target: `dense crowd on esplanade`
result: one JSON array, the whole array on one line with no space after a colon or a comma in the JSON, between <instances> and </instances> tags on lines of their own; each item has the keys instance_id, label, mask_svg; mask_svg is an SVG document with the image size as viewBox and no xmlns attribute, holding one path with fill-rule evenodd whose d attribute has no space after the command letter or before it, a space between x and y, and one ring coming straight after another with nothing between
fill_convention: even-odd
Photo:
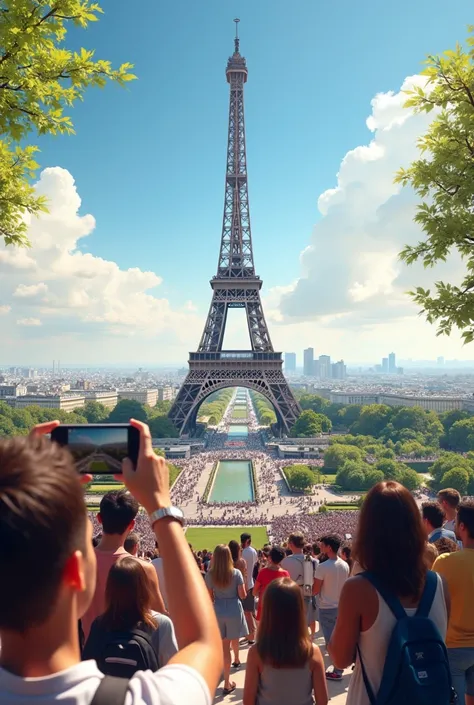
<instances>
[{"instance_id":1,"label":"dense crowd on esplanade","mask_svg":"<svg viewBox=\"0 0 474 705\"><path fill-rule=\"evenodd\" d=\"M89 520L82 487L91 477L78 475L68 451L46 438L57 422L37 426L30 435L0 440L0 704L18 705L64 703L71 705L210 705L215 693L235 703L233 672L245 669L243 705L326 705L339 681L346 683L348 705L373 705L404 702L423 705L447 705L455 702L474 705L474 501L446 488L420 508L408 490L392 480L376 484L368 493L359 512L333 512L328 516L293 513L275 518L270 525L271 542L254 547L250 528L227 543L196 552L187 542L181 512L171 503L167 462L153 453L148 426L133 421L141 436L137 468L124 461L123 480L126 487L104 494L94 526Z\"/></svg>"},{"instance_id":2,"label":"dense crowd on esplanade","mask_svg":"<svg viewBox=\"0 0 474 705\"><path fill-rule=\"evenodd\" d=\"M245 448L237 450L213 450L201 453L187 460L177 460L176 464L181 468L181 472L172 489L172 500L179 505L195 500L202 508L208 506L203 495L195 489L206 465L215 463L224 458L228 460L251 460L254 464L259 493L259 504L279 503L279 495L287 492L281 470L288 465L288 461L277 460L261 450L261 440L258 450L249 450ZM319 504L318 495L310 497L301 497L294 500L298 507L303 504L305 508ZM234 508L240 512L241 503L233 505L226 505L228 509ZM270 515L266 514L265 519L272 518L271 510ZM254 505L255 501L245 504Z\"/></svg>"}]
</instances>

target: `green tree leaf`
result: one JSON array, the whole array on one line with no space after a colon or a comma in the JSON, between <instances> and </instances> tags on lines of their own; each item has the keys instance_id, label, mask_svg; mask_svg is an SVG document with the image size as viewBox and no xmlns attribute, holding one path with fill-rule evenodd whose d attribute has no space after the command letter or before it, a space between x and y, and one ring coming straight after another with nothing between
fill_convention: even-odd
<instances>
[{"instance_id":1,"label":"green tree leaf","mask_svg":"<svg viewBox=\"0 0 474 705\"><path fill-rule=\"evenodd\" d=\"M89 0L55 0L54 4L29 0L8 0L0 13L0 233L7 245L28 246L26 213L35 216L47 210L47 201L36 193L31 183L39 166L33 156L39 150L34 145L23 146L26 138L32 133L40 135L74 134L74 125L68 111L76 101L83 99L86 89L92 86L102 87L109 81L124 85L135 78L131 71L133 65L126 63L114 69L109 61L94 59L94 51L84 49L74 52L65 46L67 28L74 26L85 29L90 22L95 22L102 11L98 4Z\"/></svg>"}]
</instances>

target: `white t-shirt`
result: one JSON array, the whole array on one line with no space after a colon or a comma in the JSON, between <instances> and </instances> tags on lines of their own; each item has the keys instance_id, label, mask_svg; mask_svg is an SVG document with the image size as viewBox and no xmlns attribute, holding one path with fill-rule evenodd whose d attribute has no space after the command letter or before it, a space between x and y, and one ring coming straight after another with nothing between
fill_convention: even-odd
<instances>
[{"instance_id":1,"label":"white t-shirt","mask_svg":"<svg viewBox=\"0 0 474 705\"><path fill-rule=\"evenodd\" d=\"M315 576L318 579L323 581L319 595L319 609L333 609L338 607L339 600L343 585L349 576L349 566L345 561L338 557L335 559L329 559L319 564L316 569Z\"/></svg>"},{"instance_id":2,"label":"white t-shirt","mask_svg":"<svg viewBox=\"0 0 474 705\"><path fill-rule=\"evenodd\" d=\"M253 571L256 564L258 560L258 553L252 546L248 546L242 550L242 556L245 561L247 566L247 575L246 586L247 590L248 590L254 587Z\"/></svg>"},{"instance_id":3,"label":"white t-shirt","mask_svg":"<svg viewBox=\"0 0 474 705\"><path fill-rule=\"evenodd\" d=\"M151 561L151 562L154 567L157 574L159 586L166 608L168 610L168 603L166 587L163 566L163 560L161 557L157 557Z\"/></svg>"},{"instance_id":4,"label":"white t-shirt","mask_svg":"<svg viewBox=\"0 0 474 705\"><path fill-rule=\"evenodd\" d=\"M94 661L88 660L77 664L57 674L36 678L22 678L0 668L0 705L53 705L58 702L62 705L89 705L103 676ZM177 664L166 666L155 673L148 671L140 671L130 679L125 705L211 705L211 698L208 686L200 674L192 668L184 665Z\"/></svg>"}]
</instances>

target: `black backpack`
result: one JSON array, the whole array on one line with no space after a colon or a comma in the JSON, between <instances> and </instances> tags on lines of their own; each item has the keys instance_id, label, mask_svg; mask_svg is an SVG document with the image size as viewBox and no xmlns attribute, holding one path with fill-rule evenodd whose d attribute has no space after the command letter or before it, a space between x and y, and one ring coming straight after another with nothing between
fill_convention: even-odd
<instances>
[{"instance_id":1,"label":"black backpack","mask_svg":"<svg viewBox=\"0 0 474 705\"><path fill-rule=\"evenodd\" d=\"M131 630L122 632L110 632L102 647L101 653L97 659L97 665L102 672L107 675L122 678L130 679L137 671L150 669L154 672L159 669L158 659L151 641L151 634L143 629L137 627Z\"/></svg>"}]
</instances>

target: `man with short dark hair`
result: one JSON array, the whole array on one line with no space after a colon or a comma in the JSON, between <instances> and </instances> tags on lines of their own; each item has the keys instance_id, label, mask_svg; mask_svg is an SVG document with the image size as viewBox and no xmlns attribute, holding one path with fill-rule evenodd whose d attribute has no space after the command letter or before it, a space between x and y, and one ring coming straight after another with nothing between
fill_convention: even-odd
<instances>
[{"instance_id":1,"label":"man with short dark hair","mask_svg":"<svg viewBox=\"0 0 474 705\"><path fill-rule=\"evenodd\" d=\"M437 498L440 505L445 513L445 517L446 519L443 528L455 532L455 523L457 511L461 500L461 496L459 492L452 488L446 488L441 490L437 494Z\"/></svg>"},{"instance_id":2,"label":"man with short dark hair","mask_svg":"<svg viewBox=\"0 0 474 705\"><path fill-rule=\"evenodd\" d=\"M427 541L432 544L440 538L448 538L455 541L456 537L454 532L443 528L443 524L445 520L445 514L443 508L435 501L430 501L422 504L422 520L427 536Z\"/></svg>"},{"instance_id":3,"label":"man with short dark hair","mask_svg":"<svg viewBox=\"0 0 474 705\"><path fill-rule=\"evenodd\" d=\"M108 575L111 567L121 556L129 554L124 547L124 543L127 537L133 530L135 523L135 519L139 509L139 504L135 499L126 489L110 491L102 497L97 518L102 527L103 532L100 543L95 549L97 564L97 578L94 596L90 605L82 619L82 625L86 641L93 621L105 611L105 591ZM158 612L165 613L166 609L160 590L156 571L150 563L137 558L148 575L152 597L150 608Z\"/></svg>"},{"instance_id":4,"label":"man with short dark hair","mask_svg":"<svg viewBox=\"0 0 474 705\"><path fill-rule=\"evenodd\" d=\"M62 703L69 705L90 705L97 692L101 703L138 705L210 705L223 667L222 644L217 623L206 588L187 546L182 528L182 512L171 505L169 493L169 472L164 460L153 453L151 437L148 426L132 421L140 434L140 449L136 468L128 459L123 462L123 480L146 511L155 536L161 542L167 580L174 586L170 609L180 649L159 672L140 671L131 678L112 682L102 674L93 660L81 662L77 623L91 600L95 585L96 559L92 544L92 532L80 480L69 451L41 436L58 427L59 421L43 424L35 429L31 437L0 439L0 563L2 574L0 581L0 703L28 705ZM194 602L190 610L189 594Z\"/></svg>"},{"instance_id":5,"label":"man with short dark hair","mask_svg":"<svg viewBox=\"0 0 474 705\"><path fill-rule=\"evenodd\" d=\"M243 609L249 632L247 639L249 644L253 644L255 641L256 626L255 615L255 599L253 595L254 580L253 575L254 568L258 560L258 553L251 545L251 534L245 532L240 535L242 551L242 557L245 561L247 566L247 573L246 582L247 596L242 602Z\"/></svg>"},{"instance_id":6,"label":"man with short dark hair","mask_svg":"<svg viewBox=\"0 0 474 705\"><path fill-rule=\"evenodd\" d=\"M138 553L140 537L137 532L131 532L126 538L124 542L124 548L131 556L137 557Z\"/></svg>"},{"instance_id":7,"label":"man with short dark hair","mask_svg":"<svg viewBox=\"0 0 474 705\"><path fill-rule=\"evenodd\" d=\"M474 705L474 542L474 502L470 500L465 500L460 503L456 519L456 535L462 542L462 550L443 554L438 557L433 566L433 570L439 573L444 579L448 586L451 604L446 641L453 684L458 696L458 705Z\"/></svg>"},{"instance_id":8,"label":"man with short dark hair","mask_svg":"<svg viewBox=\"0 0 474 705\"><path fill-rule=\"evenodd\" d=\"M330 641L337 619L339 600L342 589L349 576L349 565L337 555L342 543L341 538L333 533L320 538L320 549L327 556L327 560L317 566L315 574L315 594L319 594L319 614L320 622L326 644L326 648ZM341 680L343 671L334 667L332 671L327 670L326 675L327 680Z\"/></svg>"}]
</instances>

